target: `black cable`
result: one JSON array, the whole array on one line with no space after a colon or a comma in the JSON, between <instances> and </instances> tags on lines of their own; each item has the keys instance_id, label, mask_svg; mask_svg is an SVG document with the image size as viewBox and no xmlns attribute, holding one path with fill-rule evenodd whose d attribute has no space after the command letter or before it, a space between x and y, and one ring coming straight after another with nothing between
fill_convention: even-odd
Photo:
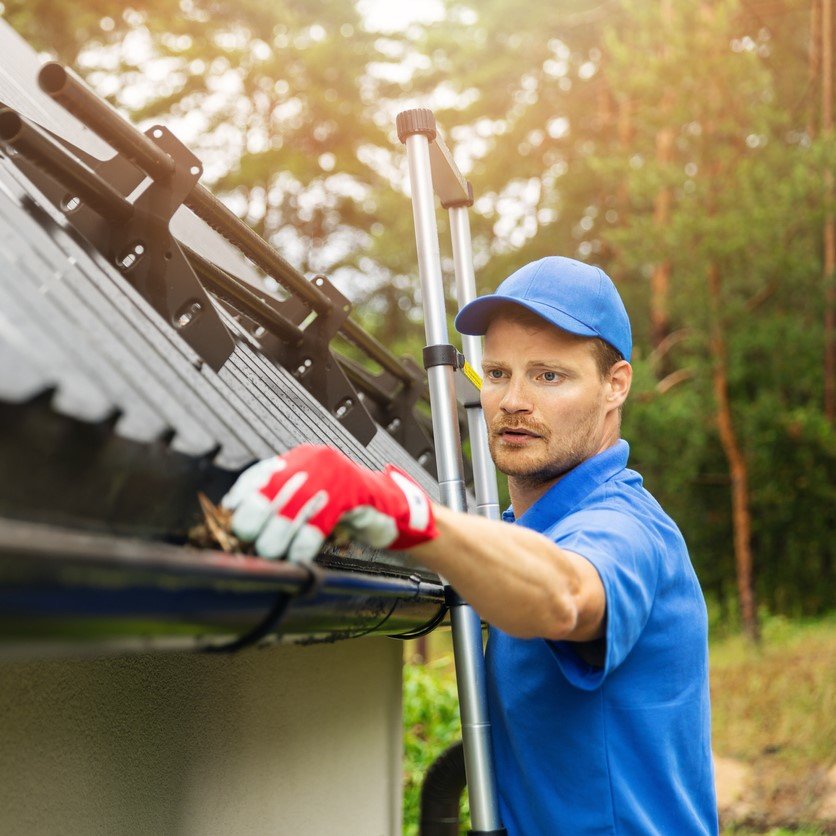
<instances>
[{"instance_id":1,"label":"black cable","mask_svg":"<svg viewBox=\"0 0 836 836\"><path fill-rule=\"evenodd\" d=\"M320 580L320 573L313 564L304 564L304 568L308 570L309 574L308 582L299 590L295 592L281 592L277 594L276 600L264 619L252 629L235 639L231 643L204 648L204 652L211 653L233 653L254 645L276 629L281 623L293 599L305 596L317 590Z\"/></svg>"},{"instance_id":2,"label":"black cable","mask_svg":"<svg viewBox=\"0 0 836 836\"><path fill-rule=\"evenodd\" d=\"M207 647L204 652L213 653L233 653L252 645L268 635L282 620L294 595L287 593L279 593L273 606L265 619L254 628L228 644Z\"/></svg>"}]
</instances>

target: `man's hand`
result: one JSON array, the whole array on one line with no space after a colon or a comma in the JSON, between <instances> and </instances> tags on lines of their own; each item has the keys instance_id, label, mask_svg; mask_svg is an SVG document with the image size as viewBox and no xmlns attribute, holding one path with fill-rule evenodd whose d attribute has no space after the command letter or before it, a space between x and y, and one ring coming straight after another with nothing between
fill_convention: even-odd
<instances>
[{"instance_id":1,"label":"man's hand","mask_svg":"<svg viewBox=\"0 0 836 836\"><path fill-rule=\"evenodd\" d=\"M377 548L403 549L434 539L438 534L429 497L411 478L394 466L388 465L383 472L374 472L359 466L342 454L326 447L302 445L285 454L261 461L244 471L222 501L223 507L233 511L232 528L237 537L245 541L255 541L257 554L270 558L286 557L294 561L312 560L337 526L353 540Z\"/></svg>"}]
</instances>

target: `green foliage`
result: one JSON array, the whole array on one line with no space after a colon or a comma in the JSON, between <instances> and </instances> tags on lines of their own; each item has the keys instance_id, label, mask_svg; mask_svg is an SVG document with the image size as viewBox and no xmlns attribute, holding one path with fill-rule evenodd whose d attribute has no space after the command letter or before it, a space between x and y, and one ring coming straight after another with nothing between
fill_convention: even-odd
<instances>
[{"instance_id":1,"label":"green foliage","mask_svg":"<svg viewBox=\"0 0 836 836\"><path fill-rule=\"evenodd\" d=\"M728 471L714 426L717 408L710 382L716 358L709 349L709 336L718 329L724 335L732 417L748 465L757 593L770 610L788 613L822 613L836 604L832 585L819 580L832 574L833 545L822 524L833 506L834 432L822 415L821 264L817 246L820 169L817 151L806 146L791 129L791 113L777 105L776 69L763 59L774 36L761 34L758 49L728 49L741 22L736 3L714 4L708 17L697 3L676 2L666 20L659 7L636 4L630 30L609 28L610 83L617 98L629 99L643 116L627 148L606 154L595 167L630 199L630 215L608 234L617 253L613 272L629 277L648 273L654 263L668 261L674 283L669 299L670 329L686 335L648 373L637 375L641 387L625 423L625 435L634 441L635 462L658 497L682 525L703 585L719 603L732 599L734 583ZM652 203L662 188L670 189L670 221L660 224ZM720 297L712 309L705 280L712 265L721 273ZM656 142L666 125L676 136L670 159L659 158ZM650 115L667 77L683 95L664 102ZM638 45L656 57L639 72L631 70ZM665 373L685 370L686 381L662 393ZM647 344L648 335L639 332L639 345ZM700 60L692 62L696 44Z\"/></svg>"},{"instance_id":2,"label":"green foliage","mask_svg":"<svg viewBox=\"0 0 836 836\"><path fill-rule=\"evenodd\" d=\"M442 657L427 665L405 665L403 693L404 760L404 836L416 836L420 817L420 789L428 768L441 753L462 738L455 681L450 657ZM465 799L460 820L464 827L470 818Z\"/></svg>"}]
</instances>

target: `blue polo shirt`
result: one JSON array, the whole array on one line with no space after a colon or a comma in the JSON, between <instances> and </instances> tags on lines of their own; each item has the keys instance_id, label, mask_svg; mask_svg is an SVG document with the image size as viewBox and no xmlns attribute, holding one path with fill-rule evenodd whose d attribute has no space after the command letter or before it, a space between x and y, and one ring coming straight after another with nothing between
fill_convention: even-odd
<instances>
[{"instance_id":1,"label":"blue polo shirt","mask_svg":"<svg viewBox=\"0 0 836 836\"><path fill-rule=\"evenodd\" d=\"M572 642L514 638L491 627L487 651L488 696L502 816L510 836L554 836L558 834L657 834L665 836L718 833L710 738L706 609L682 536L674 523L643 487L640 475L626 467L630 447L623 440L570 471L516 521L511 510L503 518L539 532L590 561L599 573L606 593L606 632L599 665L585 662Z\"/></svg>"}]
</instances>

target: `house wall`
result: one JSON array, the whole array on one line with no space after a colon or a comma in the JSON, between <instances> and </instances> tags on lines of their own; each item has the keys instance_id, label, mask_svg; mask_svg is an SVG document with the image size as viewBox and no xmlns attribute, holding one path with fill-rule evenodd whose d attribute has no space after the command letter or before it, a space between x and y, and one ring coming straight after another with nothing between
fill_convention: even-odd
<instances>
[{"instance_id":1,"label":"house wall","mask_svg":"<svg viewBox=\"0 0 836 836\"><path fill-rule=\"evenodd\" d=\"M262 834L387 836L401 832L401 643L386 639L363 639L328 645L251 650L230 657L172 654L121 658L0 662L0 833L53 834Z\"/></svg>"}]
</instances>

